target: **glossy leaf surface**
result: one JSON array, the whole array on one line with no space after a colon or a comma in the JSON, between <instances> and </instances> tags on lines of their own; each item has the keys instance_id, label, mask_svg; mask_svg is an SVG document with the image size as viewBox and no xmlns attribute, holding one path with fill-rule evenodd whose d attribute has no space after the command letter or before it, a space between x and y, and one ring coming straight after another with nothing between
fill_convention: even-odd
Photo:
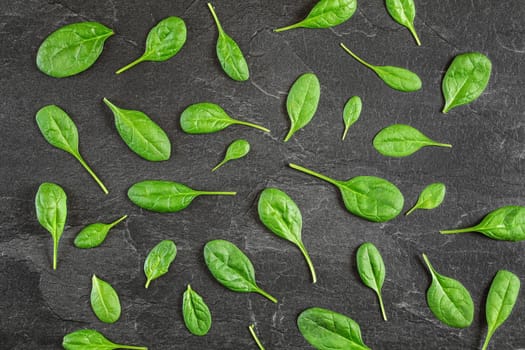
<instances>
[{"instance_id":1,"label":"glossy leaf surface","mask_svg":"<svg viewBox=\"0 0 525 350\"><path fill-rule=\"evenodd\" d=\"M434 183L427 186L421 193L416 203L405 215L408 215L417 209L424 209L428 210L436 208L442 203L445 197L446 193L446 186L442 183Z\"/></svg>"},{"instance_id":2,"label":"glossy leaf surface","mask_svg":"<svg viewBox=\"0 0 525 350\"><path fill-rule=\"evenodd\" d=\"M183 295L183 316L184 322L187 328L193 335L202 336L206 335L211 328L212 320L211 314L208 307L201 296L197 292L193 290L188 283L187 289Z\"/></svg>"},{"instance_id":3,"label":"glossy leaf surface","mask_svg":"<svg viewBox=\"0 0 525 350\"><path fill-rule=\"evenodd\" d=\"M78 248L86 249L100 246L104 241L107 235L111 229L128 217L125 215L109 224L103 223L96 223L90 224L83 228L77 235L74 241L74 245Z\"/></svg>"},{"instance_id":4,"label":"glossy leaf surface","mask_svg":"<svg viewBox=\"0 0 525 350\"><path fill-rule=\"evenodd\" d=\"M227 149L226 154L223 160L212 169L212 172L215 171L225 164L231 160L239 159L245 156L249 153L250 149L250 145L248 141L243 139L237 139L230 144Z\"/></svg>"},{"instance_id":5,"label":"glossy leaf surface","mask_svg":"<svg viewBox=\"0 0 525 350\"><path fill-rule=\"evenodd\" d=\"M345 105L343 112L344 132L341 140L345 140L349 129L359 118L362 110L362 99L358 96L354 96L349 99Z\"/></svg>"},{"instance_id":6,"label":"glossy leaf surface","mask_svg":"<svg viewBox=\"0 0 525 350\"><path fill-rule=\"evenodd\" d=\"M312 73L307 73L300 76L293 84L288 95L286 105L288 114L291 124L290 129L284 140L286 142L292 137L294 133L308 124L314 116L317 109L320 97L320 86L319 81L316 75Z\"/></svg>"},{"instance_id":7,"label":"glossy leaf surface","mask_svg":"<svg viewBox=\"0 0 525 350\"><path fill-rule=\"evenodd\" d=\"M385 279L386 271L384 263L381 255L377 248L371 243L368 242L363 244L358 248L356 256L357 266L359 275L364 284L376 292L378 298L383 319L386 321L387 319L382 297L381 290Z\"/></svg>"},{"instance_id":8,"label":"glossy leaf surface","mask_svg":"<svg viewBox=\"0 0 525 350\"><path fill-rule=\"evenodd\" d=\"M107 323L115 323L120 318L121 312L121 307L119 297L114 288L108 283L98 278L97 276L93 275L92 280L92 288L90 298L91 306L93 311L100 321Z\"/></svg>"},{"instance_id":9,"label":"glossy leaf surface","mask_svg":"<svg viewBox=\"0 0 525 350\"><path fill-rule=\"evenodd\" d=\"M414 38L419 47L421 43L414 26L414 21L416 13L415 5L413 0L386 0L386 7L388 12L393 19L398 23L406 27L410 32Z\"/></svg>"},{"instance_id":10,"label":"glossy leaf surface","mask_svg":"<svg viewBox=\"0 0 525 350\"><path fill-rule=\"evenodd\" d=\"M176 246L174 242L170 240L163 240L154 247L148 254L144 264L144 272L146 276L147 280L144 288L148 288L151 282L167 273L171 265L176 257L177 251Z\"/></svg>"},{"instance_id":11,"label":"glossy leaf surface","mask_svg":"<svg viewBox=\"0 0 525 350\"><path fill-rule=\"evenodd\" d=\"M102 334L95 330L89 329L84 329L75 331L64 336L62 345L65 350L109 350L124 349L147 350L147 348L145 347L136 346L120 344L116 344L105 338Z\"/></svg>"}]
</instances>

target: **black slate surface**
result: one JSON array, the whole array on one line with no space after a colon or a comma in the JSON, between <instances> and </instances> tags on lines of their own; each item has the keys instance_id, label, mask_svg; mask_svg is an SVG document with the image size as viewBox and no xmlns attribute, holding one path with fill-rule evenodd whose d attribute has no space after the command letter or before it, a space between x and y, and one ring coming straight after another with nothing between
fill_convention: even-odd
<instances>
[{"instance_id":1,"label":"black slate surface","mask_svg":"<svg viewBox=\"0 0 525 350\"><path fill-rule=\"evenodd\" d=\"M152 349L256 349L246 327L253 322L266 349L309 349L295 325L296 316L309 306L326 307L350 316L361 325L364 342L374 349L479 349L486 330L483 307L490 282L498 269L508 269L525 278L524 243L495 242L477 234L442 236L437 230L474 224L490 211L506 204L524 205L524 160L525 6L522 0L492 1L417 0L416 27L424 45L417 48L408 31L389 18L382 0L360 1L354 18L333 29L292 31L276 34L271 29L301 20L316 1L248 1L218 0L214 3L224 27L245 52L251 71L251 80L242 84L226 78L215 57L216 28L204 1L10 1L0 1L0 118L2 127L0 145L0 349L59 349L63 335L79 328L95 328L114 341L148 346ZM347 213L335 188L287 168L290 161L341 179L359 175L380 175L397 184L405 195L407 210L427 184L441 180L449 188L444 204L434 211L422 211L381 224L369 223ZM86 72L67 79L55 79L40 73L35 66L36 49L47 35L63 25L84 20L97 20L116 30L96 64ZM231 239L253 260L259 285L280 299L276 306L258 295L232 293L215 282L203 263L202 248L209 239ZM105 96L123 107L145 111L166 130L173 143L173 157L165 163L150 163L133 154L117 135L110 112L100 100ZM283 189L300 205L304 219L303 236L320 278L314 286L298 249L268 232L257 219L256 205L259 191L270 185ZM476 50L487 54L494 64L490 85L478 101L443 115L440 85L445 69L456 54ZM466 329L456 330L441 324L426 307L425 292L431 280L420 258L424 251L440 272L458 279L470 290L476 306L474 325ZM201 189L238 191L238 196L199 198L184 212L163 215L142 211L127 201L126 190L133 183L148 178L176 180ZM81 152L110 189L106 197L72 157L48 145L39 132L33 115L45 104L57 104L66 110L78 125ZM143 63L118 77L113 72L141 54L148 29L170 14L182 17L188 25L188 43L178 55L165 63ZM67 191L69 208L67 226L60 245L58 271L51 271L51 238L36 220L33 201L38 185L45 181L57 182ZM212 135L187 135L181 132L177 118L186 106L201 101L220 103L233 116L242 116L272 129L271 135L236 126ZM313 121L286 144L282 142L289 125L285 111L286 94L293 81L303 72L316 72L322 84L320 107ZM372 137L382 128L393 123L408 123L435 139L455 145L452 149L425 149L406 159L392 159L381 156L372 148ZM382 253L388 270L383 292L389 321L382 322L375 294L360 283L354 263L357 246L366 241L374 242ZM420 74L425 86L419 92L407 94L391 90L337 46L341 41L371 63L404 66ZM121 296L122 318L112 326L97 321L89 306L90 277L94 273L113 284ZM215 322L206 337L191 336L183 325L181 311L182 293L189 282L208 302ZM179 253L169 273L145 290L142 265L148 250L162 239L174 239ZM493 338L492 349L525 349L525 301L522 293L513 314ZM82 226L97 221L110 221L124 214L131 217L113 230L101 247L91 250L77 250L71 242ZM239 136L249 140L253 148L248 156L211 174L210 169L222 158L226 145ZM351 128L346 142L341 142L343 104L351 95L360 95L364 103L362 118Z\"/></svg>"}]
</instances>

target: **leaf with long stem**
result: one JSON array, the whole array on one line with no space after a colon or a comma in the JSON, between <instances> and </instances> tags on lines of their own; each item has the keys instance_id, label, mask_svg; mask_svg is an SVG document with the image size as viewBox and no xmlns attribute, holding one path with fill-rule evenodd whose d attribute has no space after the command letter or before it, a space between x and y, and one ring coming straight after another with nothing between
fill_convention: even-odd
<instances>
[{"instance_id":1,"label":"leaf with long stem","mask_svg":"<svg viewBox=\"0 0 525 350\"><path fill-rule=\"evenodd\" d=\"M94 223L87 226L82 229L77 235L74 241L74 245L78 248L85 249L97 247L103 243L107 235L111 229L124 220L129 216L125 215L110 223Z\"/></svg>"}]
</instances>

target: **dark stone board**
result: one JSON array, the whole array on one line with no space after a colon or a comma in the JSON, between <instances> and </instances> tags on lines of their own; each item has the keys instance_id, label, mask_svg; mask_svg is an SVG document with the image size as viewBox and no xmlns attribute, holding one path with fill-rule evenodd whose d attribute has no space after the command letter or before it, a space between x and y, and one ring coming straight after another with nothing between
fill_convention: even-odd
<instances>
[{"instance_id":1,"label":"dark stone board","mask_svg":"<svg viewBox=\"0 0 525 350\"><path fill-rule=\"evenodd\" d=\"M346 314L361 325L364 342L373 349L480 349L486 329L484 304L490 283L498 269L508 269L525 279L525 243L498 242L475 233L453 236L439 235L438 230L475 224L491 210L506 205L524 205L525 114L525 6L522 0L492 1L416 0L417 14L415 25L424 45L417 47L408 31L389 18L382 0L359 1L358 10L351 20L332 29L274 33L271 29L301 20L316 1L253 1L217 0L214 4L225 29L242 47L251 69L251 81L236 83L222 73L215 54L217 31L204 1L126 1L114 0L1 1L0 9L0 199L0 349L59 349L63 335L79 328L95 328L114 341L147 346L151 349L256 349L247 328L253 322L266 349L310 349L296 327L296 316L307 307L322 306ZM290 161L341 179L362 175L378 175L395 183L404 193L406 211L416 200L419 192L431 182L443 181L449 190L442 206L432 211L419 211L382 224L368 222L347 213L335 188L286 167ZM115 30L96 64L84 73L65 79L50 78L36 69L35 56L42 39L63 25L84 20L99 21ZM131 152L117 134L110 111L101 103L104 96L123 107L145 111L166 130L173 143L173 158L163 163L149 163ZM220 238L234 242L253 260L259 285L280 299L275 305L258 295L234 293L219 285L207 270L201 253L205 242ZM319 274L319 283L312 285L305 261L296 247L270 233L257 219L258 192L270 185L284 189L300 206L304 220L303 238ZM481 50L493 61L493 73L486 92L475 102L442 115L441 79L455 54ZM425 293L431 279L421 260L424 251L439 271L459 280L470 290L476 307L473 325L460 331L440 323L426 306ZM128 201L126 191L133 183L146 179L176 180L198 189L239 191L236 197L200 197L183 212L162 215L141 210ZM106 197L72 157L46 143L36 126L34 115L44 104L57 104L66 110L78 125L81 152L111 191ZM161 19L171 15L183 17L188 27L188 42L178 55L164 63L143 63L119 76L113 72L142 53L147 31ZM44 180L59 183L68 194L68 222L60 244L58 271L51 271L51 237L36 221L33 195ZM178 117L189 104L208 100L222 105L232 116L243 117L272 129L270 134L236 126L212 135L186 135L180 129ZM287 143L282 142L289 126L285 106L287 91L299 74L315 71L321 81L321 100L315 119ZM380 129L394 123L408 123L436 140L453 144L453 149L428 148L402 160L383 157L372 148L372 138ZM374 243L382 253L388 271L383 291L389 321L382 322L374 292L361 283L356 272L355 255L357 247L366 240ZM341 41L371 63L404 66L420 74L424 87L414 94L393 91L339 48ZM111 326L99 322L90 309L89 296L93 272L111 283L120 294L123 310L121 319ZM188 282L205 298L213 314L213 327L206 337L193 337L184 327L181 311L182 294ZM147 252L162 239L174 239L179 253L169 273L145 289L142 267ZM522 292L513 314L493 338L492 349L525 349L525 304ZM114 220L125 213L131 217L113 230L100 248L80 251L73 246L74 235L87 223ZM222 157L227 144L240 136L250 141L253 150L245 159L230 163L213 174L209 171ZM343 105L351 95L361 95L364 105L361 119L351 128L346 142L341 142Z\"/></svg>"}]
</instances>

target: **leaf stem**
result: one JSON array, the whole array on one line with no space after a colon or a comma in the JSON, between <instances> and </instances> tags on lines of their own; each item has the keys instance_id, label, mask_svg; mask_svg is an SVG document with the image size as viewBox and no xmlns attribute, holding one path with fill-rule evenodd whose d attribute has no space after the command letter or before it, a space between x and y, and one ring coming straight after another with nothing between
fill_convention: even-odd
<instances>
[{"instance_id":1,"label":"leaf stem","mask_svg":"<svg viewBox=\"0 0 525 350\"><path fill-rule=\"evenodd\" d=\"M472 232L474 231L474 227L467 227L469 228L458 229L448 230L444 230L438 231L442 234L450 234L465 233Z\"/></svg>"},{"instance_id":2,"label":"leaf stem","mask_svg":"<svg viewBox=\"0 0 525 350\"><path fill-rule=\"evenodd\" d=\"M494 333L493 331L489 329L486 336L485 340L483 344L482 350L486 350L487 349L492 336Z\"/></svg>"},{"instance_id":3,"label":"leaf stem","mask_svg":"<svg viewBox=\"0 0 525 350\"><path fill-rule=\"evenodd\" d=\"M412 208L405 213L405 216L407 216L417 209L418 209L417 202Z\"/></svg>"},{"instance_id":4,"label":"leaf stem","mask_svg":"<svg viewBox=\"0 0 525 350\"><path fill-rule=\"evenodd\" d=\"M346 137L349 130L349 127L345 127L345 129L342 137L342 141L344 141Z\"/></svg>"},{"instance_id":5,"label":"leaf stem","mask_svg":"<svg viewBox=\"0 0 525 350\"><path fill-rule=\"evenodd\" d=\"M383 301L382 297L380 292L378 290L377 294L379 302L382 315L384 321L387 321L387 317Z\"/></svg>"},{"instance_id":6,"label":"leaf stem","mask_svg":"<svg viewBox=\"0 0 525 350\"><path fill-rule=\"evenodd\" d=\"M143 350L148 350L148 348L147 347L135 346L130 345L114 344L117 345L119 349L126 349Z\"/></svg>"},{"instance_id":7,"label":"leaf stem","mask_svg":"<svg viewBox=\"0 0 525 350\"><path fill-rule=\"evenodd\" d=\"M432 146L441 147L450 148L454 147L450 144L442 143L433 143Z\"/></svg>"},{"instance_id":8,"label":"leaf stem","mask_svg":"<svg viewBox=\"0 0 525 350\"><path fill-rule=\"evenodd\" d=\"M211 3L207 3L208 7L210 10L216 24L217 28L219 32L220 33L224 32L223 31L221 24L215 11L214 8Z\"/></svg>"},{"instance_id":9,"label":"leaf stem","mask_svg":"<svg viewBox=\"0 0 525 350\"><path fill-rule=\"evenodd\" d=\"M336 186L340 186L339 182L338 181L321 174L300 166L293 163L289 163L289 167L307 174L318 178L332 184Z\"/></svg>"},{"instance_id":10,"label":"leaf stem","mask_svg":"<svg viewBox=\"0 0 525 350\"><path fill-rule=\"evenodd\" d=\"M347 47L342 43L340 43L340 46L350 55L359 62L365 66L375 71L375 66L372 65L363 60L355 54Z\"/></svg>"},{"instance_id":11,"label":"leaf stem","mask_svg":"<svg viewBox=\"0 0 525 350\"><path fill-rule=\"evenodd\" d=\"M127 215L125 215L123 216L109 224L110 228L112 228L116 226L118 224L124 220L129 216Z\"/></svg>"},{"instance_id":12,"label":"leaf stem","mask_svg":"<svg viewBox=\"0 0 525 350\"><path fill-rule=\"evenodd\" d=\"M251 335L258 346L260 350L265 350L264 346L262 344L256 334L254 330L254 327L256 327L252 324L248 327L251 334Z\"/></svg>"},{"instance_id":13,"label":"leaf stem","mask_svg":"<svg viewBox=\"0 0 525 350\"><path fill-rule=\"evenodd\" d=\"M116 71L115 74L120 74L127 70L144 61L145 60L144 56L142 56L140 57L134 61Z\"/></svg>"},{"instance_id":14,"label":"leaf stem","mask_svg":"<svg viewBox=\"0 0 525 350\"><path fill-rule=\"evenodd\" d=\"M252 127L261 130L265 132L270 132L270 130L266 128L256 124L248 122L237 120L236 119L234 123L237 124Z\"/></svg>"},{"instance_id":15,"label":"leaf stem","mask_svg":"<svg viewBox=\"0 0 525 350\"><path fill-rule=\"evenodd\" d=\"M421 46L421 42L417 33L413 25L412 25L408 27L408 28L415 40L418 46Z\"/></svg>"},{"instance_id":16,"label":"leaf stem","mask_svg":"<svg viewBox=\"0 0 525 350\"><path fill-rule=\"evenodd\" d=\"M311 273L312 278L312 282L315 283L317 282L317 278L315 269L310 257L306 249L303 244L299 244L298 246L304 257L306 261L308 266Z\"/></svg>"},{"instance_id":17,"label":"leaf stem","mask_svg":"<svg viewBox=\"0 0 525 350\"><path fill-rule=\"evenodd\" d=\"M107 195L109 192L105 186L95 173L92 170L85 161L79 153L73 154L75 157L81 164L92 177L97 183L104 193Z\"/></svg>"},{"instance_id":18,"label":"leaf stem","mask_svg":"<svg viewBox=\"0 0 525 350\"><path fill-rule=\"evenodd\" d=\"M262 289L257 287L256 292L261 295L265 297L274 303L276 303L278 302L277 299Z\"/></svg>"},{"instance_id":19,"label":"leaf stem","mask_svg":"<svg viewBox=\"0 0 525 350\"><path fill-rule=\"evenodd\" d=\"M233 196L237 194L237 192L226 192L208 191L198 191L198 194L201 195L220 195Z\"/></svg>"},{"instance_id":20,"label":"leaf stem","mask_svg":"<svg viewBox=\"0 0 525 350\"><path fill-rule=\"evenodd\" d=\"M149 278L148 278L145 285L145 288L148 289L150 284L152 280Z\"/></svg>"},{"instance_id":21,"label":"leaf stem","mask_svg":"<svg viewBox=\"0 0 525 350\"><path fill-rule=\"evenodd\" d=\"M224 159L214 167L211 171L213 172L220 168L222 166L229 160L226 159Z\"/></svg>"},{"instance_id":22,"label":"leaf stem","mask_svg":"<svg viewBox=\"0 0 525 350\"><path fill-rule=\"evenodd\" d=\"M294 126L292 126L285 137L284 142L287 142L293 135L295 131L293 127Z\"/></svg>"},{"instance_id":23,"label":"leaf stem","mask_svg":"<svg viewBox=\"0 0 525 350\"><path fill-rule=\"evenodd\" d=\"M435 271L428 258L426 254L423 253L422 255L425 262L429 270L432 275L433 279L434 277Z\"/></svg>"},{"instance_id":24,"label":"leaf stem","mask_svg":"<svg viewBox=\"0 0 525 350\"><path fill-rule=\"evenodd\" d=\"M286 31L292 29L298 28L301 24L301 22L300 22L287 26L275 29L274 30L275 33Z\"/></svg>"},{"instance_id":25,"label":"leaf stem","mask_svg":"<svg viewBox=\"0 0 525 350\"><path fill-rule=\"evenodd\" d=\"M58 247L59 243L59 240L56 236L53 236L53 270L56 270L57 268Z\"/></svg>"}]
</instances>

